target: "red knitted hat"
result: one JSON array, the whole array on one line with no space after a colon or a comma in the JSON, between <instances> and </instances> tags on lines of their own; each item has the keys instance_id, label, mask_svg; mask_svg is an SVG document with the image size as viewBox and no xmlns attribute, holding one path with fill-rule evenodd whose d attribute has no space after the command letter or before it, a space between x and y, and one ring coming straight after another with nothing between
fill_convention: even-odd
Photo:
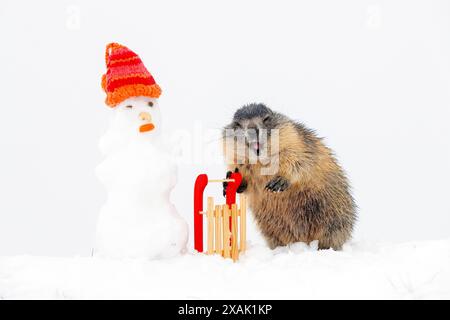
<instances>
[{"instance_id":1,"label":"red knitted hat","mask_svg":"<svg viewBox=\"0 0 450 320\"><path fill-rule=\"evenodd\" d=\"M102 87L107 95L105 103L109 106L113 107L125 100L131 97L144 96L152 98L157 98L161 95L161 90L150 73L145 67L138 55L126 47L116 43L109 43L106 48L105 59L107 71L102 77Z\"/></svg>"}]
</instances>

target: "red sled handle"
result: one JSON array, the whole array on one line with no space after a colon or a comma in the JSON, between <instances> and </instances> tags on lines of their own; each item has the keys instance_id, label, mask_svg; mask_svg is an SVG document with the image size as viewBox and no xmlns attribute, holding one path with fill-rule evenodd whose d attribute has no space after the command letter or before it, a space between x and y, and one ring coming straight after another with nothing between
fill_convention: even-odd
<instances>
[{"instance_id":1,"label":"red sled handle","mask_svg":"<svg viewBox=\"0 0 450 320\"><path fill-rule=\"evenodd\" d=\"M226 205L227 203L230 209L231 209L231 205L236 203L236 196L237 190L241 183L242 179L242 177L240 173L236 172L231 174L230 179L235 181L228 182L227 188L226 191Z\"/></svg>"}]
</instances>

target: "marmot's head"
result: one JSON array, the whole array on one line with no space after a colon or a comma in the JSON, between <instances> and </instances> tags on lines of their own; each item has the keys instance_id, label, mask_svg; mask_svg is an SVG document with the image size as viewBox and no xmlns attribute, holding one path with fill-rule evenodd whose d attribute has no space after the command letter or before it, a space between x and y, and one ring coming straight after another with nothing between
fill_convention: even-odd
<instances>
[{"instance_id":1,"label":"marmot's head","mask_svg":"<svg viewBox=\"0 0 450 320\"><path fill-rule=\"evenodd\" d=\"M253 155L257 157L263 156L270 157L270 153L268 149L271 135L272 135L274 129L279 129L281 125L287 121L286 117L272 110L263 104L253 103L242 107L235 112L232 122L223 129L223 137L225 141L231 138L236 144L235 152L241 152L245 157L247 159ZM250 155L245 151L250 150ZM236 160L236 155L234 155L234 159Z\"/></svg>"}]
</instances>

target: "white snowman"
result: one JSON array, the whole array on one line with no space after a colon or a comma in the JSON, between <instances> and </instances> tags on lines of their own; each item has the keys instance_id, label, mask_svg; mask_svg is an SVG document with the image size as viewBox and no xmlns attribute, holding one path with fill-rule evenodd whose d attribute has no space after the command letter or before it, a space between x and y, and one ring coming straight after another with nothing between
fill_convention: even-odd
<instances>
[{"instance_id":1,"label":"white snowman","mask_svg":"<svg viewBox=\"0 0 450 320\"><path fill-rule=\"evenodd\" d=\"M100 149L105 158L95 171L107 190L107 200L102 208L98 219L95 254L115 258L136 258L155 259L175 256L185 251L188 234L187 224L178 214L176 209L170 200L170 194L176 183L177 175L177 168L170 156L164 149L161 142L161 116L157 98L161 91L138 57L127 48L113 43L117 47L107 47L107 62L108 71L103 80L103 87L108 95L106 103L114 109L108 130L100 140ZM116 71L113 62L131 58L128 56L136 56L144 71L143 78L150 76L152 81L141 83L129 83L121 81L119 86L114 86L115 81L123 79ZM131 75L135 74L137 68L131 69Z\"/></svg>"}]
</instances>

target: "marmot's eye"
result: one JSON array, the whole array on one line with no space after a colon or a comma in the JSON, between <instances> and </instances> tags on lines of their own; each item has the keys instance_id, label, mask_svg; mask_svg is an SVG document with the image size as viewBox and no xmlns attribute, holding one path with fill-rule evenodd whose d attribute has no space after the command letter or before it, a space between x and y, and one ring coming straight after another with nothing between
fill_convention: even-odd
<instances>
[{"instance_id":1,"label":"marmot's eye","mask_svg":"<svg viewBox=\"0 0 450 320\"><path fill-rule=\"evenodd\" d=\"M263 120L264 123L268 121L270 118L270 116L266 116Z\"/></svg>"},{"instance_id":2,"label":"marmot's eye","mask_svg":"<svg viewBox=\"0 0 450 320\"><path fill-rule=\"evenodd\" d=\"M241 128L242 127L239 122L234 122L233 126L236 128Z\"/></svg>"},{"instance_id":3,"label":"marmot's eye","mask_svg":"<svg viewBox=\"0 0 450 320\"><path fill-rule=\"evenodd\" d=\"M152 101L149 101L148 104L148 106L153 107L153 105L154 105Z\"/></svg>"},{"instance_id":4,"label":"marmot's eye","mask_svg":"<svg viewBox=\"0 0 450 320\"><path fill-rule=\"evenodd\" d=\"M127 109L131 109L134 107L131 105L127 105L126 107Z\"/></svg>"}]
</instances>

